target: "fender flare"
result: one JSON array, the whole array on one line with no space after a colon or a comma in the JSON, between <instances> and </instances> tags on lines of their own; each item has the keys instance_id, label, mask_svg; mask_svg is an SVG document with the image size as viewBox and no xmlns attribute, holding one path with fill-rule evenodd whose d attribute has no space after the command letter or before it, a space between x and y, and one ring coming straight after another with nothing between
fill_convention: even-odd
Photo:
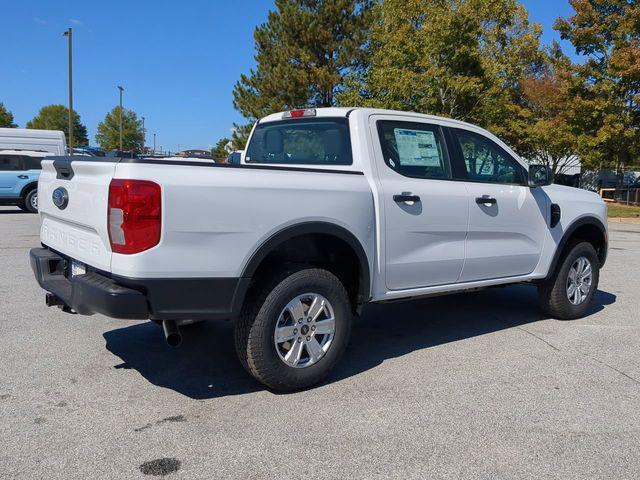
<instances>
[{"instance_id":1,"label":"fender flare","mask_svg":"<svg viewBox=\"0 0 640 480\"><path fill-rule=\"evenodd\" d=\"M561 257L563 251L568 241L578 228L588 225L597 227L603 236L604 244L603 250L599 254L601 266L604 266L606 259L608 247L608 237L606 228L600 219L594 216L589 215L589 216L582 217L572 223L565 231L557 247L552 261L549 268L547 278L554 274Z\"/></svg>"},{"instance_id":2,"label":"fender flare","mask_svg":"<svg viewBox=\"0 0 640 480\"><path fill-rule=\"evenodd\" d=\"M29 183L22 188L20 193L20 197L21 199L25 196L28 191L35 187L37 190L38 183L37 179L36 181L32 182Z\"/></svg>"},{"instance_id":3,"label":"fender flare","mask_svg":"<svg viewBox=\"0 0 640 480\"><path fill-rule=\"evenodd\" d=\"M252 278L260 264L273 250L286 241L299 236L307 234L324 234L334 236L342 240L349 245L356 254L359 266L359 289L358 296L359 302L365 302L369 300L371 296L370 273L368 258L362 245L355 235L345 228L329 222L305 222L286 227L271 236L259 246L246 264L244 268L241 276L245 278Z\"/></svg>"}]
</instances>

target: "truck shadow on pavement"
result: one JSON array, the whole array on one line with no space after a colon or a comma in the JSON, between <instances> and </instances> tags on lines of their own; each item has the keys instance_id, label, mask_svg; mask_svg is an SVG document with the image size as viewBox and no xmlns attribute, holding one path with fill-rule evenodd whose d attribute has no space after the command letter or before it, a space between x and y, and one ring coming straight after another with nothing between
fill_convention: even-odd
<instances>
[{"instance_id":1,"label":"truck shadow on pavement","mask_svg":"<svg viewBox=\"0 0 640 480\"><path fill-rule=\"evenodd\" d=\"M411 352L523 325L545 319L544 314L539 310L535 288L527 286L512 286L473 293L388 304L368 305L360 318L355 321L349 346L342 360L325 383L340 381L373 368L388 359L402 356ZM265 389L243 371L236 357L233 342L232 322L216 322L212 321L183 328L183 345L175 350L167 346L161 328L150 322L141 323L104 333L107 349L124 361L113 368L134 369L152 384L173 390L194 399L204 399L249 393ZM602 291L597 291L589 315L593 314L616 301L616 295Z\"/></svg>"},{"instance_id":2,"label":"truck shadow on pavement","mask_svg":"<svg viewBox=\"0 0 640 480\"><path fill-rule=\"evenodd\" d=\"M0 215L10 214L21 215L34 215L30 213L16 208L14 209L7 210L3 209L0 209Z\"/></svg>"}]
</instances>

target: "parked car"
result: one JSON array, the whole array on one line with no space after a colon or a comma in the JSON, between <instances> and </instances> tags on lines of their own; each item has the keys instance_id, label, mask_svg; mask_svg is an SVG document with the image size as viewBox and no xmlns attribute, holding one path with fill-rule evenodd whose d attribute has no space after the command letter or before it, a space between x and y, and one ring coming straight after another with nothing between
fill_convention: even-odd
<instances>
[{"instance_id":1,"label":"parked car","mask_svg":"<svg viewBox=\"0 0 640 480\"><path fill-rule=\"evenodd\" d=\"M74 148L74 150L73 154L76 155L95 156L102 157L106 156L105 152L95 147L84 146L82 147L78 147Z\"/></svg>"},{"instance_id":2,"label":"parked car","mask_svg":"<svg viewBox=\"0 0 640 480\"><path fill-rule=\"evenodd\" d=\"M185 150L175 153L175 157L194 158L213 159L213 157L210 150L192 149L188 150Z\"/></svg>"},{"instance_id":3,"label":"parked car","mask_svg":"<svg viewBox=\"0 0 640 480\"><path fill-rule=\"evenodd\" d=\"M16 150L41 151L46 152L51 155L58 155L60 156L67 155L66 140L63 131L29 129L7 128L0 128L0 150Z\"/></svg>"},{"instance_id":4,"label":"parked car","mask_svg":"<svg viewBox=\"0 0 640 480\"><path fill-rule=\"evenodd\" d=\"M241 156L243 152L242 150L237 150L231 153L230 153L226 159L225 163L235 165L239 165L241 162Z\"/></svg>"},{"instance_id":5,"label":"parked car","mask_svg":"<svg viewBox=\"0 0 640 480\"><path fill-rule=\"evenodd\" d=\"M86 161L85 157L46 159L39 184L43 247L30 250L32 268L50 306L85 315L96 313L123 319L149 319L162 324L168 344L180 343L180 325L202 320L231 319L235 322L235 345L241 364L259 381L276 391L298 390L316 384L332 371L348 344L352 321L366 303L397 301L517 283L537 286L542 309L553 318L575 319L588 313L607 254L607 207L596 193L551 184L545 166L528 166L515 152L488 131L466 123L427 115L371 109L328 108L299 110L270 115L256 123L240 166L232 169L218 164L154 159Z\"/></svg>"},{"instance_id":6,"label":"parked car","mask_svg":"<svg viewBox=\"0 0 640 480\"><path fill-rule=\"evenodd\" d=\"M0 205L15 205L25 211L33 213L37 213L38 209L38 195L37 184L41 169L41 160L47 156L47 152L23 150L0 150Z\"/></svg>"},{"instance_id":7,"label":"parked car","mask_svg":"<svg viewBox=\"0 0 640 480\"><path fill-rule=\"evenodd\" d=\"M111 158L137 158L138 156L135 152L131 151L111 150L113 151L106 152L106 157Z\"/></svg>"}]
</instances>

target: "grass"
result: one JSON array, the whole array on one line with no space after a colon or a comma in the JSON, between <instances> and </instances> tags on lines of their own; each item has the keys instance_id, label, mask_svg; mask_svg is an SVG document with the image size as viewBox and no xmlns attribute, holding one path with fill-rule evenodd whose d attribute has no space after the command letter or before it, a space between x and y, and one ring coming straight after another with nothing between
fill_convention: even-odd
<instances>
[{"instance_id":1,"label":"grass","mask_svg":"<svg viewBox=\"0 0 640 480\"><path fill-rule=\"evenodd\" d=\"M608 213L609 217L634 218L640 218L640 206L629 206L621 204L615 203L608 203Z\"/></svg>"}]
</instances>

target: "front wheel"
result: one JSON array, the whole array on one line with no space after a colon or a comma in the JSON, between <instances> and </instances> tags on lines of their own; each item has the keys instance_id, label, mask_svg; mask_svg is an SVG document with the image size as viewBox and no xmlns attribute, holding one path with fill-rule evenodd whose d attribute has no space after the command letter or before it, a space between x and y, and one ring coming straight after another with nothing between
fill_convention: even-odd
<instances>
[{"instance_id":1,"label":"front wheel","mask_svg":"<svg viewBox=\"0 0 640 480\"><path fill-rule=\"evenodd\" d=\"M321 382L332 370L347 346L353 317L348 295L340 280L331 273L322 269L308 268L291 273L283 274L255 291L247 302L235 326L235 340L237 353L242 364L253 377L274 391L286 392L304 389Z\"/></svg>"},{"instance_id":2,"label":"front wheel","mask_svg":"<svg viewBox=\"0 0 640 480\"><path fill-rule=\"evenodd\" d=\"M594 247L589 242L580 242L572 245L564 256L555 274L540 285L538 289L541 306L544 311L554 318L566 320L580 318L586 315L593 297L598 287L600 262Z\"/></svg>"}]
</instances>

